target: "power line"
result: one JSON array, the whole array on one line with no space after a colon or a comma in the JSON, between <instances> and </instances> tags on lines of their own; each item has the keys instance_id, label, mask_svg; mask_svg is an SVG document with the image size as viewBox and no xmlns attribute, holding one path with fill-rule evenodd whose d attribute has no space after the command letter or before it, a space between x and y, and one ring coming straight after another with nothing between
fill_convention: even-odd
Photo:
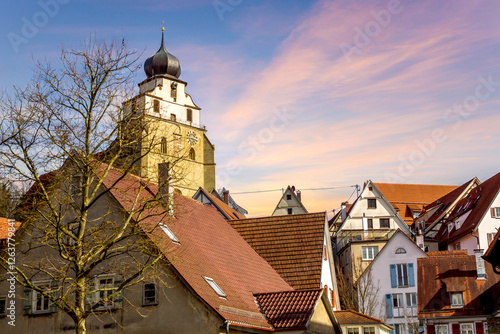
<instances>
[{"instance_id":1,"label":"power line","mask_svg":"<svg viewBox=\"0 0 500 334\"><path fill-rule=\"evenodd\" d=\"M355 187L357 190L358 185L351 185L351 186L331 187L318 188L298 189L296 190L305 191L313 191L326 190L339 189ZM270 190L261 190L255 191L235 192L230 193L234 195L237 194L246 194L259 193L272 192L283 191L283 189L272 189Z\"/></svg>"}]
</instances>

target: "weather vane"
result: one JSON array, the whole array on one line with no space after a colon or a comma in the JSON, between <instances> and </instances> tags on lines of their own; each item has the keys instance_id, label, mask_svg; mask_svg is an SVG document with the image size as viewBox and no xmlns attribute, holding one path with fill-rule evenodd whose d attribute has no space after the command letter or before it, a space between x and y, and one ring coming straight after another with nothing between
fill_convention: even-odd
<instances>
[{"instance_id":1,"label":"weather vane","mask_svg":"<svg viewBox=\"0 0 500 334\"><path fill-rule=\"evenodd\" d=\"M162 29L161 27L162 32L165 30L163 24L164 26L164 19L162 22Z\"/></svg>"}]
</instances>

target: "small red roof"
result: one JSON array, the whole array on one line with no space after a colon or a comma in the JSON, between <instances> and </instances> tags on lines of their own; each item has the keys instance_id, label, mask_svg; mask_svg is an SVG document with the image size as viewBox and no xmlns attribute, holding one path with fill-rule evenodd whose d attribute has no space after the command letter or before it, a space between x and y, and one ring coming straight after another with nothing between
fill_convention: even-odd
<instances>
[{"instance_id":1,"label":"small red roof","mask_svg":"<svg viewBox=\"0 0 500 334\"><path fill-rule=\"evenodd\" d=\"M300 214L255 218L249 218L242 220L228 221L248 243L295 289L315 289L321 287L321 276L325 221L326 213L317 213Z\"/></svg>"},{"instance_id":2,"label":"small red roof","mask_svg":"<svg viewBox=\"0 0 500 334\"><path fill-rule=\"evenodd\" d=\"M334 313L339 324L339 325L360 324L360 325L367 324L385 324L382 320L369 316L353 310L343 310L339 311L334 311Z\"/></svg>"},{"instance_id":3,"label":"small red roof","mask_svg":"<svg viewBox=\"0 0 500 334\"><path fill-rule=\"evenodd\" d=\"M322 293L322 289L313 289L315 290L289 291L255 294L256 301L269 323L277 330L288 329L306 329L306 326L313 313Z\"/></svg>"}]
</instances>

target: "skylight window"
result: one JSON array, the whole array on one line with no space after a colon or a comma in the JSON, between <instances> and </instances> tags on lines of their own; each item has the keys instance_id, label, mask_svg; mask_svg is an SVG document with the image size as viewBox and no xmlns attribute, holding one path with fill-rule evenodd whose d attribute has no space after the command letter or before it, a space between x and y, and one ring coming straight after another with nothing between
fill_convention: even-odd
<instances>
[{"instance_id":1,"label":"skylight window","mask_svg":"<svg viewBox=\"0 0 500 334\"><path fill-rule=\"evenodd\" d=\"M180 243L180 242L174 234L165 224L159 223L159 225L162 229L173 242L181 244Z\"/></svg>"},{"instance_id":2,"label":"skylight window","mask_svg":"<svg viewBox=\"0 0 500 334\"><path fill-rule=\"evenodd\" d=\"M224 292L215 282L212 278L204 276L205 281L209 284L212 289L216 292L219 297L226 298L227 296Z\"/></svg>"}]
</instances>

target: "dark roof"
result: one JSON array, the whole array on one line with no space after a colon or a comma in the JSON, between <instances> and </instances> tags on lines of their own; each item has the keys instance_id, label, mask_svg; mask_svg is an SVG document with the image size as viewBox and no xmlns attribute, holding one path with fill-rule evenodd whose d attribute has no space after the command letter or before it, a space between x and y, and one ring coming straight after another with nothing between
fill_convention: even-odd
<instances>
[{"instance_id":1,"label":"dark roof","mask_svg":"<svg viewBox=\"0 0 500 334\"><path fill-rule=\"evenodd\" d=\"M476 260L474 255L466 255L466 252L436 252L428 253L429 257L417 259L418 291L418 318L487 315L491 314L500 295L500 276L494 273L490 266L486 266L486 279L477 279ZM450 297L450 292L463 292L464 308L451 308Z\"/></svg>"},{"instance_id":2,"label":"dark roof","mask_svg":"<svg viewBox=\"0 0 500 334\"><path fill-rule=\"evenodd\" d=\"M305 329L308 322L312 315L322 293L322 289L313 289L315 290L289 291L269 293L255 294L256 301L269 323L276 329Z\"/></svg>"},{"instance_id":3,"label":"dark roof","mask_svg":"<svg viewBox=\"0 0 500 334\"><path fill-rule=\"evenodd\" d=\"M343 310L339 311L334 311L334 313L339 324L339 325L360 324L360 325L367 324L385 324L382 320L369 316L353 310Z\"/></svg>"},{"instance_id":4,"label":"dark roof","mask_svg":"<svg viewBox=\"0 0 500 334\"><path fill-rule=\"evenodd\" d=\"M178 79L181 73L181 69L179 61L175 56L169 53L165 47L164 42L164 33L162 27L162 38L160 47L158 51L153 55L146 59L144 65L144 69L146 74L148 78L158 75L169 75Z\"/></svg>"},{"instance_id":5,"label":"dark roof","mask_svg":"<svg viewBox=\"0 0 500 334\"><path fill-rule=\"evenodd\" d=\"M215 208L178 194L174 194L174 216L172 217L159 205L152 206L141 222L143 228L147 231L154 231L147 235L154 241L182 279L191 287L193 291L224 319L253 327L272 329L256 304L253 294L259 292L285 291L292 289L265 260L258 255L252 248L227 222ZM157 185L132 175L126 175L111 169L103 184L110 190L112 195L125 210L131 211L136 196L140 190L139 201L150 201L158 189ZM151 229L161 221L166 224L179 240L180 244L175 244L159 229ZM211 277L227 296L227 298L220 298L203 277Z\"/></svg>"},{"instance_id":6,"label":"dark roof","mask_svg":"<svg viewBox=\"0 0 500 334\"><path fill-rule=\"evenodd\" d=\"M307 214L300 214L254 218L249 218L242 220L228 221L252 247L295 289L315 289L321 287L321 275L325 221L326 213L311 213Z\"/></svg>"},{"instance_id":7,"label":"dark roof","mask_svg":"<svg viewBox=\"0 0 500 334\"><path fill-rule=\"evenodd\" d=\"M446 222L450 222L454 219L468 213L468 216L458 229L454 227L449 231L446 223L443 224L438 232L437 237L440 244L448 244L474 231L482 220L483 217L490 214L490 208L493 201L497 195L500 189L500 173L499 173L485 181L471 190L469 194L458 202L451 212Z\"/></svg>"}]
</instances>

